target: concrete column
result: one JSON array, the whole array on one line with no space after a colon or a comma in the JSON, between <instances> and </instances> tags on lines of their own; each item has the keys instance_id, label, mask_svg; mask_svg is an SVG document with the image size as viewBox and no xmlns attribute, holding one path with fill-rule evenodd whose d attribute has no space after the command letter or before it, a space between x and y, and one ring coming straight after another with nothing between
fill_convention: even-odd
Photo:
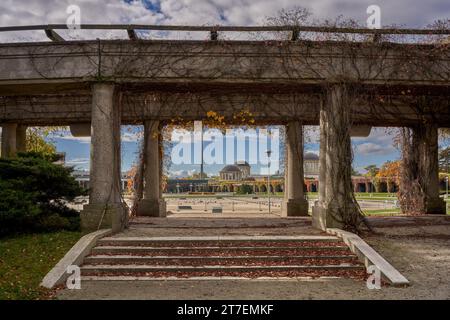
<instances>
[{"instance_id":1,"label":"concrete column","mask_svg":"<svg viewBox=\"0 0 450 320\"><path fill-rule=\"evenodd\" d=\"M166 210L165 203L161 197L160 183L161 169L160 144L159 121L150 120L152 121L145 121L144 126L144 175L144 192L143 197L138 206L137 215L142 216L147 216L162 217L166 216Z\"/></svg>"},{"instance_id":2,"label":"concrete column","mask_svg":"<svg viewBox=\"0 0 450 320\"><path fill-rule=\"evenodd\" d=\"M326 196L326 164L327 142L327 128L326 111L323 106L324 102L322 100L322 104L320 112L320 135L319 158L319 203L324 203Z\"/></svg>"},{"instance_id":3,"label":"concrete column","mask_svg":"<svg viewBox=\"0 0 450 320\"><path fill-rule=\"evenodd\" d=\"M318 180L319 195L318 199L314 204L312 208L312 223L313 227L324 230L326 230L327 226L326 221L326 182L327 184L326 168L327 160L326 162L327 152L327 136L328 132L327 127L328 123L327 118L327 111L325 108L325 102L322 98L319 118L320 122L320 134L319 157L319 182Z\"/></svg>"},{"instance_id":4,"label":"concrete column","mask_svg":"<svg viewBox=\"0 0 450 320\"><path fill-rule=\"evenodd\" d=\"M16 155L17 149L17 124L15 123L4 123L2 126L1 157L4 158L13 157Z\"/></svg>"},{"instance_id":5,"label":"concrete column","mask_svg":"<svg viewBox=\"0 0 450 320\"><path fill-rule=\"evenodd\" d=\"M23 125L18 125L16 131L16 148L17 152L26 152L26 134L27 126Z\"/></svg>"},{"instance_id":6,"label":"concrete column","mask_svg":"<svg viewBox=\"0 0 450 320\"><path fill-rule=\"evenodd\" d=\"M425 214L446 214L445 202L439 196L439 175L438 152L438 128L436 125L429 123L413 129L413 137L417 142L418 150L416 151L419 155L418 160L418 178L423 191L425 210Z\"/></svg>"},{"instance_id":7,"label":"concrete column","mask_svg":"<svg viewBox=\"0 0 450 320\"><path fill-rule=\"evenodd\" d=\"M346 219L352 219L357 208L353 200L353 189L351 177L351 162L352 158L351 151L349 111L350 101L345 85L335 85L328 88L325 97L320 116L321 135L320 164L320 199L313 209L313 226L324 230L326 228L343 228L346 223ZM325 147L321 145L325 143Z\"/></svg>"},{"instance_id":8,"label":"concrete column","mask_svg":"<svg viewBox=\"0 0 450 320\"><path fill-rule=\"evenodd\" d=\"M286 174L286 188L287 198L283 207L282 216L308 216L308 203L304 196L304 185L303 162L303 128L299 121L292 121L287 124L286 129L286 153L287 157L286 166L287 167Z\"/></svg>"},{"instance_id":9,"label":"concrete column","mask_svg":"<svg viewBox=\"0 0 450 320\"><path fill-rule=\"evenodd\" d=\"M92 108L91 133L90 187L89 204L84 206L81 216L81 224L83 232L88 232L102 228L112 228L114 232L120 231L124 226L126 217L123 205L121 200L120 157L120 106L118 102L118 95L115 95L114 84L108 83L97 83L92 86Z\"/></svg>"}]
</instances>

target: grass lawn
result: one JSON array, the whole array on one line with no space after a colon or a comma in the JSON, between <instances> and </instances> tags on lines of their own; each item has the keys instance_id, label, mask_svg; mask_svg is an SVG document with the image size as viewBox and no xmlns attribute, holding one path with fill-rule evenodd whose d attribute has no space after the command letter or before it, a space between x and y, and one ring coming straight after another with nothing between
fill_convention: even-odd
<instances>
[{"instance_id":1,"label":"grass lawn","mask_svg":"<svg viewBox=\"0 0 450 320\"><path fill-rule=\"evenodd\" d=\"M396 215L401 213L399 208L395 208L391 209L379 209L363 210L363 212L364 214L369 216L372 215Z\"/></svg>"},{"instance_id":2,"label":"grass lawn","mask_svg":"<svg viewBox=\"0 0 450 320\"><path fill-rule=\"evenodd\" d=\"M43 278L48 272L81 237L81 233L75 232L62 231L53 233L22 235L0 239L0 300L11 299L29 300L34 299L48 299L52 291L39 287L39 285Z\"/></svg>"},{"instance_id":3,"label":"grass lawn","mask_svg":"<svg viewBox=\"0 0 450 320\"><path fill-rule=\"evenodd\" d=\"M399 208L395 208L393 209L377 209L367 210L363 210L363 213L366 215L396 215L401 213ZM449 215L450 215L450 205L447 205L447 209L446 214Z\"/></svg>"}]
</instances>

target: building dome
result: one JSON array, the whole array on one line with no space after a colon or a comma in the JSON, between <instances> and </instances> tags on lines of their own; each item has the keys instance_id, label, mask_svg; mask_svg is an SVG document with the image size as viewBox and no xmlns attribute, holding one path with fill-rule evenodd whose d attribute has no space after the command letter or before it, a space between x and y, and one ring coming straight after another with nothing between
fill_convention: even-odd
<instances>
[{"instance_id":1,"label":"building dome","mask_svg":"<svg viewBox=\"0 0 450 320\"><path fill-rule=\"evenodd\" d=\"M319 156L314 153L310 152L306 152L304 155L304 160L319 160Z\"/></svg>"},{"instance_id":2,"label":"building dome","mask_svg":"<svg viewBox=\"0 0 450 320\"><path fill-rule=\"evenodd\" d=\"M224 167L220 172L222 173L235 172L239 172L241 171L238 166L234 165L228 165Z\"/></svg>"}]
</instances>

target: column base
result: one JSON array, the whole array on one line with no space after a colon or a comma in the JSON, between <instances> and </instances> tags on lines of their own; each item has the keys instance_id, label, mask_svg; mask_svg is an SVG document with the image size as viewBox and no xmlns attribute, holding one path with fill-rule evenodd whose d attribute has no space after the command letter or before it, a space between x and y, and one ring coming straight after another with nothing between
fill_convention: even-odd
<instances>
[{"instance_id":1,"label":"column base","mask_svg":"<svg viewBox=\"0 0 450 320\"><path fill-rule=\"evenodd\" d=\"M316 201L314 205L312 207L312 225L313 227L321 230L326 231L327 228L337 228L342 229L344 225L340 222L339 222L332 218L332 216L327 214L327 209L322 206Z\"/></svg>"},{"instance_id":2,"label":"column base","mask_svg":"<svg viewBox=\"0 0 450 320\"><path fill-rule=\"evenodd\" d=\"M428 214L446 214L446 204L444 200L442 198L438 197L439 198L434 198L426 200L426 204L425 213Z\"/></svg>"},{"instance_id":3,"label":"column base","mask_svg":"<svg viewBox=\"0 0 450 320\"><path fill-rule=\"evenodd\" d=\"M114 233L122 231L124 228L124 219L121 218L125 216L125 208L120 204L110 204L106 205L98 204L89 204L83 206L83 209L80 214L81 222L81 229L83 233L87 233L99 230L97 229L111 228ZM100 222L100 228L98 227Z\"/></svg>"},{"instance_id":4,"label":"column base","mask_svg":"<svg viewBox=\"0 0 450 320\"><path fill-rule=\"evenodd\" d=\"M303 199L290 199L284 201L283 204L282 216L284 217L295 216L309 216L308 211L308 201Z\"/></svg>"},{"instance_id":5,"label":"column base","mask_svg":"<svg viewBox=\"0 0 450 320\"><path fill-rule=\"evenodd\" d=\"M143 199L138 203L137 212L137 216L163 217L166 217L166 202L163 200L151 200Z\"/></svg>"}]
</instances>

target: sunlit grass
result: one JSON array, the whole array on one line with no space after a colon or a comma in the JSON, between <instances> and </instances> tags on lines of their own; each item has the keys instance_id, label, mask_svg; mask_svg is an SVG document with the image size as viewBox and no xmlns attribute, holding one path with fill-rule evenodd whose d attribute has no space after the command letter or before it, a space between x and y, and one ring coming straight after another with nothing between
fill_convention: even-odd
<instances>
[{"instance_id":1,"label":"sunlit grass","mask_svg":"<svg viewBox=\"0 0 450 320\"><path fill-rule=\"evenodd\" d=\"M43 278L48 272L64 255L77 241L82 235L78 232L73 232L64 231L58 232L41 234L23 235L0 239L0 300L11 299L18 299L22 300L35 299L45 299L49 297L50 291L38 286Z\"/></svg>"}]
</instances>

